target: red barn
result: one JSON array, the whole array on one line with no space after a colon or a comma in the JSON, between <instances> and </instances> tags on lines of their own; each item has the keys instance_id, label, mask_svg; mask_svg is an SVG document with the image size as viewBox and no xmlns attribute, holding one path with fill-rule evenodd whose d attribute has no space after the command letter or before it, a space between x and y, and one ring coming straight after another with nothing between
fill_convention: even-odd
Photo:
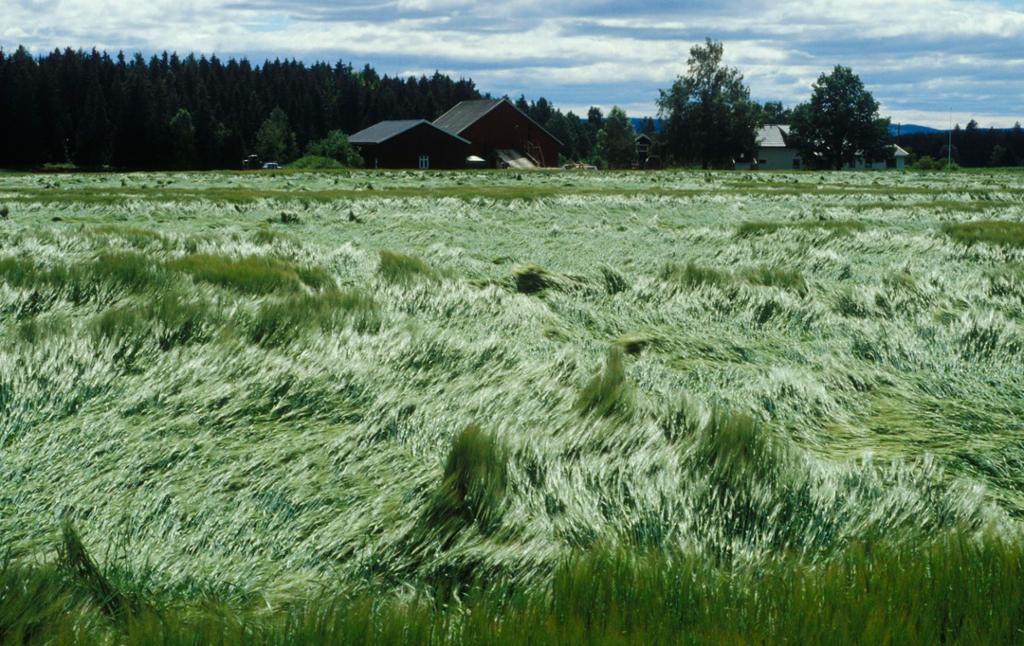
<instances>
[{"instance_id":1,"label":"red barn","mask_svg":"<svg viewBox=\"0 0 1024 646\"><path fill-rule=\"evenodd\" d=\"M527 167L532 166L551 167L558 166L559 152L563 144L540 125L519 109L507 98L495 100L480 100L462 101L433 122L435 126L471 142L471 154L478 156L497 166Z\"/></svg>"},{"instance_id":2,"label":"red barn","mask_svg":"<svg viewBox=\"0 0 1024 646\"><path fill-rule=\"evenodd\" d=\"M446 131L425 120L383 121L350 136L348 141L358 149L368 168L389 168L450 169L465 168L471 142L459 136Z\"/></svg>"}]
</instances>

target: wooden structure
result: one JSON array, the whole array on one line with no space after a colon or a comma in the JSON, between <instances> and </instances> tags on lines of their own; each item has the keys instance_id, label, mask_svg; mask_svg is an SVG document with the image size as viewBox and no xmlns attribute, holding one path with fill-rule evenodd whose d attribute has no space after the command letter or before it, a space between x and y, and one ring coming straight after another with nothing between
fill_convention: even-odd
<instances>
[{"instance_id":1,"label":"wooden structure","mask_svg":"<svg viewBox=\"0 0 1024 646\"><path fill-rule=\"evenodd\" d=\"M437 127L471 142L471 154L483 158L492 166L499 166L504 158L519 158L514 153L518 152L537 167L557 167L559 162L559 153L563 144L540 125L519 109L507 98L494 100L488 99L461 102L433 122Z\"/></svg>"},{"instance_id":2,"label":"wooden structure","mask_svg":"<svg viewBox=\"0 0 1024 646\"><path fill-rule=\"evenodd\" d=\"M466 159L470 154L470 142L464 138L440 128L426 120L383 121L350 136L348 141L358 149L368 168L458 169L466 167Z\"/></svg>"}]
</instances>

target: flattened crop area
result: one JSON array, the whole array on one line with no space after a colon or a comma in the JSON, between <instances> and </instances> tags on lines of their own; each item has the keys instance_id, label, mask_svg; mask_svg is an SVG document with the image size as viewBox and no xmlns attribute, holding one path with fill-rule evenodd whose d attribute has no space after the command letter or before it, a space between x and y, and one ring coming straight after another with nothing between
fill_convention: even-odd
<instances>
[{"instance_id":1,"label":"flattened crop area","mask_svg":"<svg viewBox=\"0 0 1024 646\"><path fill-rule=\"evenodd\" d=\"M257 594L274 601L336 583L436 589L491 576L539 587L566 558L595 548L679 554L707 563L826 562L853 543L884 535L897 546L939 533L1018 535L1024 497L1024 174L462 173L0 175L0 355L0 543L19 563L49 559L65 519L73 523L95 555L115 545L117 567L141 573L159 594Z\"/></svg>"}]
</instances>

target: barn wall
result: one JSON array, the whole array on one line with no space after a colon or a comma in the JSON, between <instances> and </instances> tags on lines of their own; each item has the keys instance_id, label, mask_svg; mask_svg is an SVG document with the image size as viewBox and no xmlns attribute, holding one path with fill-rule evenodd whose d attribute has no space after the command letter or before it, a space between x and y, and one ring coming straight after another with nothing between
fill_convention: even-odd
<instances>
[{"instance_id":1,"label":"barn wall","mask_svg":"<svg viewBox=\"0 0 1024 646\"><path fill-rule=\"evenodd\" d=\"M538 145L543 152L543 161L545 166L553 167L558 165L559 145L548 133L536 125L507 102L503 102L459 134L472 142L471 154L477 155L493 163L495 158L493 150L498 149L513 149L526 152L525 142L530 141Z\"/></svg>"},{"instance_id":2,"label":"barn wall","mask_svg":"<svg viewBox=\"0 0 1024 646\"><path fill-rule=\"evenodd\" d=\"M422 124L380 144L358 146L367 168L415 169L419 168L419 156L424 155L430 156L430 169L456 169L465 167L465 159L470 154L468 145L428 124Z\"/></svg>"}]
</instances>

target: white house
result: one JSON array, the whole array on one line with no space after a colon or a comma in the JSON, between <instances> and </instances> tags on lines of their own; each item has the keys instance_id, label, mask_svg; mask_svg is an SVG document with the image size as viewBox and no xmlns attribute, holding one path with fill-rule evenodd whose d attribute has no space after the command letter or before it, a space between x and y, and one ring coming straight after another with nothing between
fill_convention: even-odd
<instances>
[{"instance_id":1,"label":"white house","mask_svg":"<svg viewBox=\"0 0 1024 646\"><path fill-rule=\"evenodd\" d=\"M792 146L789 141L789 126L773 124L764 126L758 130L756 137L757 147L755 159L741 159L735 163L736 170L802 170L805 166L799 150ZM888 169L903 170L909 153L897 145L891 145L894 158L866 164L862 155L858 154L855 161L846 167L851 170L883 170Z\"/></svg>"},{"instance_id":2,"label":"white house","mask_svg":"<svg viewBox=\"0 0 1024 646\"><path fill-rule=\"evenodd\" d=\"M756 137L757 149L755 158L738 160L735 166L736 170L800 170L803 166L799 150L789 145L787 141L789 134L789 126L772 124L764 126L758 130Z\"/></svg>"}]
</instances>

